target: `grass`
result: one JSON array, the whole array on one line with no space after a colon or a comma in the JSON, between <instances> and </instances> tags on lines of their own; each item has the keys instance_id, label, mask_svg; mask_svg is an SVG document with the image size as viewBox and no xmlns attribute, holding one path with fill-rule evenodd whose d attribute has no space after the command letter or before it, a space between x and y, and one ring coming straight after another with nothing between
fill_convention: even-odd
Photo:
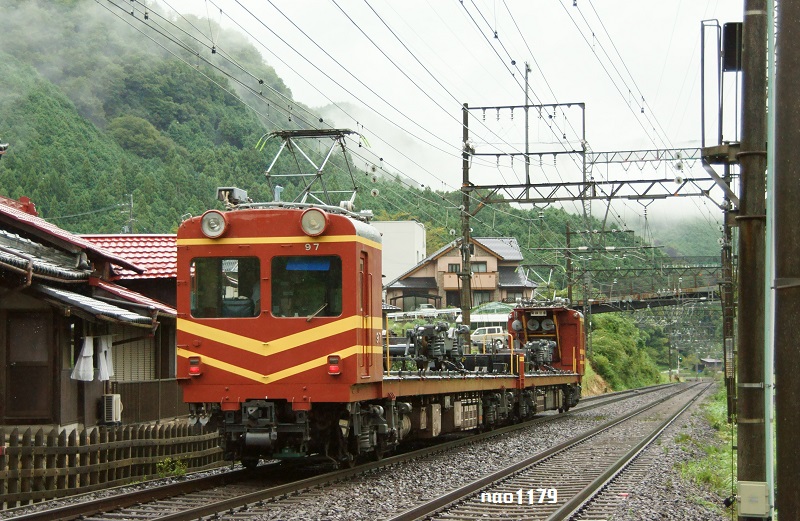
<instances>
[{"instance_id":1,"label":"grass","mask_svg":"<svg viewBox=\"0 0 800 521\"><path fill-rule=\"evenodd\" d=\"M584 397L602 394L611 390L607 383L596 373L589 360L587 358L585 365L585 371L582 380L582 396Z\"/></svg>"},{"instance_id":2,"label":"grass","mask_svg":"<svg viewBox=\"0 0 800 521\"><path fill-rule=\"evenodd\" d=\"M693 445L704 453L703 457L690 460L678 465L678 469L682 477L723 497L735 494L736 458L732 448L736 441L735 431L727 421L727 410L726 391L724 386L720 385L716 393L702 405L703 413L709 424L718 432L715 438L710 444L700 444L685 433L678 434L675 438L676 442L682 445Z\"/></svg>"},{"instance_id":3,"label":"grass","mask_svg":"<svg viewBox=\"0 0 800 521\"><path fill-rule=\"evenodd\" d=\"M187 464L183 461L167 457L163 460L156 463L157 476L160 478L173 477L181 477L185 475L187 471Z\"/></svg>"}]
</instances>

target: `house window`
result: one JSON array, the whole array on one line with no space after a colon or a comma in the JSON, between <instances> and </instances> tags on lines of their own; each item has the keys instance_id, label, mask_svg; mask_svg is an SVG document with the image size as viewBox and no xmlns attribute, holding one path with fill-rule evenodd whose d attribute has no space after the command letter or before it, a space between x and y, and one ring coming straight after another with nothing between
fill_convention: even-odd
<instances>
[{"instance_id":1,"label":"house window","mask_svg":"<svg viewBox=\"0 0 800 521\"><path fill-rule=\"evenodd\" d=\"M473 299L472 306L477 306L483 303L492 301L493 291L479 290L472 292Z\"/></svg>"},{"instance_id":2,"label":"house window","mask_svg":"<svg viewBox=\"0 0 800 521\"><path fill-rule=\"evenodd\" d=\"M450 273L458 273L460 270L460 264L455 263L451 263L449 264L448 265L448 270L446 270Z\"/></svg>"},{"instance_id":3,"label":"house window","mask_svg":"<svg viewBox=\"0 0 800 521\"><path fill-rule=\"evenodd\" d=\"M471 265L471 271L474 273L483 273L487 272L487 263L485 262L472 262Z\"/></svg>"},{"instance_id":4,"label":"house window","mask_svg":"<svg viewBox=\"0 0 800 521\"><path fill-rule=\"evenodd\" d=\"M507 290L507 295L506 300L512 302L516 302L517 300L521 300L523 297L523 292L521 291L513 290L509 290L508 292Z\"/></svg>"}]
</instances>

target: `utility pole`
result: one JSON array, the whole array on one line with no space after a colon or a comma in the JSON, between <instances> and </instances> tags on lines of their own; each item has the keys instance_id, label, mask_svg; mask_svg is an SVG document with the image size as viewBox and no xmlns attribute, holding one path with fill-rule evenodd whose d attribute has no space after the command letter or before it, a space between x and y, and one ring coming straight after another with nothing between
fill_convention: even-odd
<instances>
[{"instance_id":1,"label":"utility pole","mask_svg":"<svg viewBox=\"0 0 800 521\"><path fill-rule=\"evenodd\" d=\"M470 313L471 309L471 263L470 244L471 240L470 225L470 197L471 185L469 179L469 163L472 152L469 147L469 109L468 104L464 103L462 113L462 139L463 143L462 160L462 207L461 211L462 231L462 242L461 246L462 262L460 277L462 283L460 297L462 316L462 325L470 325L471 321Z\"/></svg>"},{"instance_id":2,"label":"utility pole","mask_svg":"<svg viewBox=\"0 0 800 521\"><path fill-rule=\"evenodd\" d=\"M776 76L775 135L780 136L775 143L775 268L775 335L776 423L777 481L780 485L776 495L776 507L780 514L780 519L800 519L800 496L794 488L800 481L800 452L797 448L800 429L800 386L796 383L800 370L800 359L797 355L797 347L800 343L800 329L796 326L800 312L800 264L797 260L800 253L800 227L797 216L797 210L800 203L800 155L796 146L800 141L800 107L795 96L800 73L800 3L781 0L778 4L778 24L776 48L780 50L780 58L777 62Z\"/></svg>"},{"instance_id":3,"label":"utility pole","mask_svg":"<svg viewBox=\"0 0 800 521\"><path fill-rule=\"evenodd\" d=\"M745 0L742 36L742 78L743 85L741 119L742 123L741 151L738 155L741 168L740 187L739 240L739 286L738 306L737 429L738 434L737 467L738 481L766 483L764 370L765 239L766 103L766 55L767 49L766 0ZM790 482L782 482L786 492L790 493ZM739 519L760 519L740 514Z\"/></svg>"},{"instance_id":4,"label":"utility pole","mask_svg":"<svg viewBox=\"0 0 800 521\"><path fill-rule=\"evenodd\" d=\"M566 223L566 251L565 253L566 259L567 285L568 283L567 295L571 304L573 301L573 294L572 287L574 274L573 269L572 263L571 244L571 233L569 223Z\"/></svg>"}]
</instances>

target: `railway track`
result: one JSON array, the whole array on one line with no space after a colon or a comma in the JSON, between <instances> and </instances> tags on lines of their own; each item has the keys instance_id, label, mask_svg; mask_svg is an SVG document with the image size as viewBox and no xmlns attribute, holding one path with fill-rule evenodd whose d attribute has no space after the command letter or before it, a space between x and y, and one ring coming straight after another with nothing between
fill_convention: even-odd
<instances>
[{"instance_id":1,"label":"railway track","mask_svg":"<svg viewBox=\"0 0 800 521\"><path fill-rule=\"evenodd\" d=\"M541 520L552 521L570 519L607 519L625 497L619 491L628 489L643 467L634 463L640 454L674 421L697 400L711 384L691 387L688 399L683 395L686 389L614 419L566 442L390 518L391 521L408 521L420 519L458 520L490 519L495 520L512 519Z\"/></svg>"},{"instance_id":2,"label":"railway track","mask_svg":"<svg viewBox=\"0 0 800 521\"><path fill-rule=\"evenodd\" d=\"M279 498L289 498L298 494L386 467L481 441L486 439L570 416L570 414L542 416L525 423L508 426L488 432L457 439L374 462L367 463L354 468L322 473L308 477L309 469L272 464L259 466L257 472L238 470L212 476L144 489L129 493L112 494L106 498L90 501L78 501L66 506L24 514L11 518L19 521L62 520L155 519L176 520L199 519L225 512L230 516L247 518L248 509L257 508L265 502ZM584 399L573 411L581 412L661 390L664 386L655 386L650 388L621 392Z\"/></svg>"}]
</instances>

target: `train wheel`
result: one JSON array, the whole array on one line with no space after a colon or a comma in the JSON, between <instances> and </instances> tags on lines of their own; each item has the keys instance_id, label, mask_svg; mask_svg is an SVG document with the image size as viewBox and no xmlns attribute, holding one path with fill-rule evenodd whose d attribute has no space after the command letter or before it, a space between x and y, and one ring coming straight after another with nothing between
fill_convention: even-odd
<instances>
[{"instance_id":1,"label":"train wheel","mask_svg":"<svg viewBox=\"0 0 800 521\"><path fill-rule=\"evenodd\" d=\"M248 470L252 470L256 468L259 462L259 458L242 458L241 462L244 468Z\"/></svg>"}]
</instances>

